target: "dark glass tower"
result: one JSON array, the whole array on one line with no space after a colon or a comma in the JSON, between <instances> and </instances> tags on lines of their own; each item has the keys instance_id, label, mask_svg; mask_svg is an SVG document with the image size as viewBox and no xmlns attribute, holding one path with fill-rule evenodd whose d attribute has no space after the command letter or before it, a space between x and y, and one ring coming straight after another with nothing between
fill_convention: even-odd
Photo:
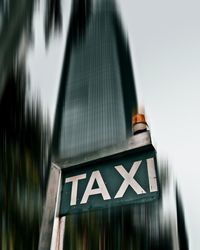
<instances>
[{"instance_id":1,"label":"dark glass tower","mask_svg":"<svg viewBox=\"0 0 200 250\"><path fill-rule=\"evenodd\" d=\"M59 95L55 123L53 146L53 152L57 159L69 158L82 155L102 149L108 146L112 146L122 142L131 134L131 121L132 113L136 111L137 107L137 103L133 76L128 45L123 33L122 27L117 15L117 11L113 0L99 0L95 1L87 0L76 1L73 1L73 3L68 37L65 54Z\"/></svg>"}]
</instances>

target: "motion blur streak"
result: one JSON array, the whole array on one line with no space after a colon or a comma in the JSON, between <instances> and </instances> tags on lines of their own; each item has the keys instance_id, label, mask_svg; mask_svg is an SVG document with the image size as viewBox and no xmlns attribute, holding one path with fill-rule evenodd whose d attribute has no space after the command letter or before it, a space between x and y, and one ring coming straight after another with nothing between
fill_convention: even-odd
<instances>
[{"instance_id":1,"label":"motion blur streak","mask_svg":"<svg viewBox=\"0 0 200 250\"><path fill-rule=\"evenodd\" d=\"M1 141L0 155L1 173L0 177L1 207L2 208L1 215L2 220L1 229L2 240L1 245L2 249L35 249L37 245L39 228L46 181L47 163L48 158L47 151L49 130L46 122L42 116L39 106L39 102L30 103L26 101L26 89L24 71L17 70L14 72L10 72L6 79L5 86L0 102L0 114L3 119L1 120L0 143Z\"/></svg>"},{"instance_id":2,"label":"motion blur streak","mask_svg":"<svg viewBox=\"0 0 200 250\"><path fill-rule=\"evenodd\" d=\"M73 0L72 5L72 10L66 47L53 135L53 157L57 159L65 157L75 157L116 144L129 138L131 133L131 115L137 111L137 101L128 43L123 31L114 1ZM18 250L37 249L43 204L45 196L51 152L51 136L48 115L43 109L39 96L32 97L29 86L29 73L26 66L27 55L29 47L34 43L33 36L33 17L39 5L40 0L0 0L0 113L1 117L0 132L0 200L1 210L0 231L1 235L0 250ZM175 192L167 170L166 164L160 164L160 176L163 195L159 201L146 205L138 205L70 216L66 217L66 227L64 239L64 249L121 249L153 249L188 249L187 231L185 226L183 210L178 187ZM50 43L50 35L58 35L62 27L62 16L65 12L61 7L63 3L59 0L46 0L44 4L44 32L47 50ZM165 203L169 202L170 186L175 209L171 213L165 214Z\"/></svg>"},{"instance_id":3,"label":"motion blur streak","mask_svg":"<svg viewBox=\"0 0 200 250\"><path fill-rule=\"evenodd\" d=\"M42 209L46 186L47 179L50 142L50 132L49 121L47 113L42 111L41 104L38 96L32 98L29 92L29 79L26 67L26 60L27 50L32 40L32 24L34 9L37 5L37 1L30 0L28 1L21 0L17 1L13 0L0 1L0 114L1 118L0 131L0 205L1 209L0 232L0 249L5 250L20 249L37 249L38 243L40 223L42 214ZM53 24L48 18L52 18L52 15L47 16L48 23ZM52 5L51 12L55 11L53 7ZM51 31L49 27L47 33Z\"/></svg>"}]
</instances>

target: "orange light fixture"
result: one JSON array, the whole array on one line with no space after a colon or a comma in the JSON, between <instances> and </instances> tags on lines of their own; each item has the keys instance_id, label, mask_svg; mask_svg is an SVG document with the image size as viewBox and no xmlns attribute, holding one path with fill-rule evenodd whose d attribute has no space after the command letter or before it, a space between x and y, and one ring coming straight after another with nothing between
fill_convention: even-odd
<instances>
[{"instance_id":1,"label":"orange light fixture","mask_svg":"<svg viewBox=\"0 0 200 250\"><path fill-rule=\"evenodd\" d=\"M133 126L139 123L143 123L147 125L144 114L139 114L139 113L135 115L132 117L132 126Z\"/></svg>"}]
</instances>

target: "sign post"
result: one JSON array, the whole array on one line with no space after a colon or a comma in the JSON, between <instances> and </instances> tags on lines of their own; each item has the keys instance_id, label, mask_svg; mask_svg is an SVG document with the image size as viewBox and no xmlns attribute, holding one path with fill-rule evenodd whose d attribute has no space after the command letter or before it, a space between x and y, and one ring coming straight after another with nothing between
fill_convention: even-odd
<instances>
[{"instance_id":1,"label":"sign post","mask_svg":"<svg viewBox=\"0 0 200 250\"><path fill-rule=\"evenodd\" d=\"M64 161L53 163L48 186L47 197L41 230L39 246L39 250L55 249L58 250L62 249L62 239L64 234L65 224L65 216L69 214L76 213L85 212L97 209L104 209L116 206L124 206L124 205L148 202L159 199L159 188L157 168L156 152L151 142L149 130L133 136L127 144L113 149L108 149L103 152L97 152L82 159L74 159L70 161Z\"/></svg>"}]
</instances>

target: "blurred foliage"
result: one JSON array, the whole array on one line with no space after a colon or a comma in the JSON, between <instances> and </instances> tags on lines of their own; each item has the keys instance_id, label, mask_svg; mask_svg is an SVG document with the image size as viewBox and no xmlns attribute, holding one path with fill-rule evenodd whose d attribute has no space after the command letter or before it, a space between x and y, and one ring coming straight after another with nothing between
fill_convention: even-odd
<instances>
[{"instance_id":1,"label":"blurred foliage","mask_svg":"<svg viewBox=\"0 0 200 250\"><path fill-rule=\"evenodd\" d=\"M46 0L46 5L45 12L46 10L45 17L45 34L47 44L49 41L50 33L51 35L52 31L58 31L61 29L62 25L62 16L61 5L61 1L59 0Z\"/></svg>"},{"instance_id":2,"label":"blurred foliage","mask_svg":"<svg viewBox=\"0 0 200 250\"><path fill-rule=\"evenodd\" d=\"M1 234L2 236L1 249L37 249L40 222L42 213L42 208L48 170L48 160L49 132L49 127L47 123L47 118L44 120L41 110L39 101L35 102L27 101L26 90L26 78L23 70L16 70L9 73L6 82L6 86L0 101L0 116L4 119L1 119L0 142L0 164L1 168L0 183L0 197L2 206L1 215Z\"/></svg>"},{"instance_id":3,"label":"blurred foliage","mask_svg":"<svg viewBox=\"0 0 200 250\"><path fill-rule=\"evenodd\" d=\"M0 199L1 209L0 232L0 249L6 250L19 249L37 249L38 245L39 230L41 221L43 203L48 173L48 167L50 144L50 130L48 117L43 112L38 96L32 97L28 96L29 88L28 73L26 67L26 59L27 49L32 42L33 30L33 19L34 13L40 1L38 0L0 0L0 114L1 118L0 133ZM61 18L60 1L52 0L45 0L46 15L45 24L47 38L61 26Z\"/></svg>"},{"instance_id":4,"label":"blurred foliage","mask_svg":"<svg viewBox=\"0 0 200 250\"><path fill-rule=\"evenodd\" d=\"M2 92L5 85L5 78L12 69L14 63L16 63L16 57L18 56L23 35L25 34L27 41L27 43L31 43L33 34L33 19L34 13L37 9L37 8L41 0L17 0L19 1L11 0L0 0L0 98ZM61 0L45 0L45 13L44 22L46 42L47 46L51 35L60 30L62 26Z\"/></svg>"}]
</instances>

